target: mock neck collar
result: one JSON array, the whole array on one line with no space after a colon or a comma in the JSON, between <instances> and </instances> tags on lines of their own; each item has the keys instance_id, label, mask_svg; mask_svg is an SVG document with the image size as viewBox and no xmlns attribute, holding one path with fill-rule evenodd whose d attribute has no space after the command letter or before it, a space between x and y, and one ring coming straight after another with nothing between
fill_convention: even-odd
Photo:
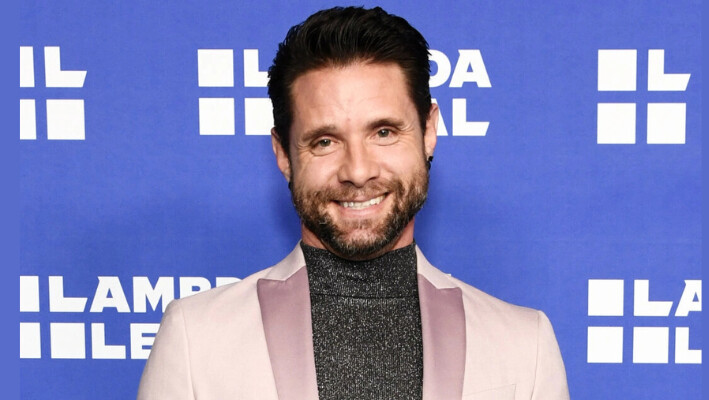
<instances>
[{"instance_id":1,"label":"mock neck collar","mask_svg":"<svg viewBox=\"0 0 709 400\"><path fill-rule=\"evenodd\" d=\"M318 294L353 297L403 297L417 295L418 291L416 250L415 243L386 253L379 257L370 260L354 261L343 259L326 250L300 243L304 255L311 293Z\"/></svg>"}]
</instances>

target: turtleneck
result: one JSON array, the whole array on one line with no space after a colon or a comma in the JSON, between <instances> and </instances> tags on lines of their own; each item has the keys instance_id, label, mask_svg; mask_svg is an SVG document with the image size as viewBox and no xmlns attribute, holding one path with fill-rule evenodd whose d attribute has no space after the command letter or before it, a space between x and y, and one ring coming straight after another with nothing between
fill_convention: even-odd
<instances>
[{"instance_id":1,"label":"turtleneck","mask_svg":"<svg viewBox=\"0 0 709 400\"><path fill-rule=\"evenodd\" d=\"M352 261L340 258L326 250L315 248L301 243L306 262L310 291L314 351L319 399L421 399L423 371L420 310L418 296L415 244L394 250L372 260Z\"/></svg>"}]
</instances>

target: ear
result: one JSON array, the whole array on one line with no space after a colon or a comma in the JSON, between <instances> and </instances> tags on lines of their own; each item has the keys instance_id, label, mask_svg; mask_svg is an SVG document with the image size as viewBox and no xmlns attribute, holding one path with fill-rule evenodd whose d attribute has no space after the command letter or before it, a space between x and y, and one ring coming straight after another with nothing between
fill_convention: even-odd
<instances>
[{"instance_id":1,"label":"ear","mask_svg":"<svg viewBox=\"0 0 709 400\"><path fill-rule=\"evenodd\" d=\"M274 126L271 130L272 149L275 155L278 167L288 182L292 181L291 180L291 169L290 162L287 151L283 147L279 135Z\"/></svg>"},{"instance_id":2,"label":"ear","mask_svg":"<svg viewBox=\"0 0 709 400\"><path fill-rule=\"evenodd\" d=\"M437 141L437 130L439 115L439 108L436 103L432 103L426 121L426 125L424 135L424 149L426 157L431 157L433 155Z\"/></svg>"}]
</instances>

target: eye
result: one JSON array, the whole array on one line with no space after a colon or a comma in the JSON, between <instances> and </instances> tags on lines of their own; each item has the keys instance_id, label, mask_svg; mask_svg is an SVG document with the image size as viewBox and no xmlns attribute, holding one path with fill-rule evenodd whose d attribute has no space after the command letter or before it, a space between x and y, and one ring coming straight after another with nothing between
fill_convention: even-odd
<instances>
[{"instance_id":1,"label":"eye","mask_svg":"<svg viewBox=\"0 0 709 400\"><path fill-rule=\"evenodd\" d=\"M397 133L394 129L388 128L379 128L375 133L374 138L379 145L389 145L393 144L397 142L399 137Z\"/></svg>"},{"instance_id":2,"label":"eye","mask_svg":"<svg viewBox=\"0 0 709 400\"><path fill-rule=\"evenodd\" d=\"M339 146L338 145L339 143L336 138L329 137L325 136L326 137L320 137L312 141L310 145L310 152L317 156L323 156L331 153L337 150Z\"/></svg>"},{"instance_id":3,"label":"eye","mask_svg":"<svg viewBox=\"0 0 709 400\"><path fill-rule=\"evenodd\" d=\"M381 129L377 131L377 136L381 138L386 138L390 136L391 132L391 130L387 129Z\"/></svg>"},{"instance_id":4,"label":"eye","mask_svg":"<svg viewBox=\"0 0 709 400\"><path fill-rule=\"evenodd\" d=\"M331 139L323 138L325 139L321 139L316 142L316 146L321 148L328 147L332 144L332 140Z\"/></svg>"}]
</instances>

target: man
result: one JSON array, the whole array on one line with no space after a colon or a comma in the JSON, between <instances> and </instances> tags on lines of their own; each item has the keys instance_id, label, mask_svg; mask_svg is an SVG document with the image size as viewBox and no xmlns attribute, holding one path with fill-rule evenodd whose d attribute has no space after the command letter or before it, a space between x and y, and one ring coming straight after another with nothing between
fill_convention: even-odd
<instances>
[{"instance_id":1,"label":"man","mask_svg":"<svg viewBox=\"0 0 709 400\"><path fill-rule=\"evenodd\" d=\"M430 265L414 242L414 217L427 198L428 172L435 148L438 108L430 102L428 44L406 21L378 9L336 8L316 13L289 31L269 71L269 92L274 108L273 147L278 166L289 183L295 207L302 221L302 240L284 261L234 284L172 302L166 311L140 384L138 399L473 399L568 399L564 366L550 323L542 312L507 304L445 274Z\"/></svg>"}]
</instances>

